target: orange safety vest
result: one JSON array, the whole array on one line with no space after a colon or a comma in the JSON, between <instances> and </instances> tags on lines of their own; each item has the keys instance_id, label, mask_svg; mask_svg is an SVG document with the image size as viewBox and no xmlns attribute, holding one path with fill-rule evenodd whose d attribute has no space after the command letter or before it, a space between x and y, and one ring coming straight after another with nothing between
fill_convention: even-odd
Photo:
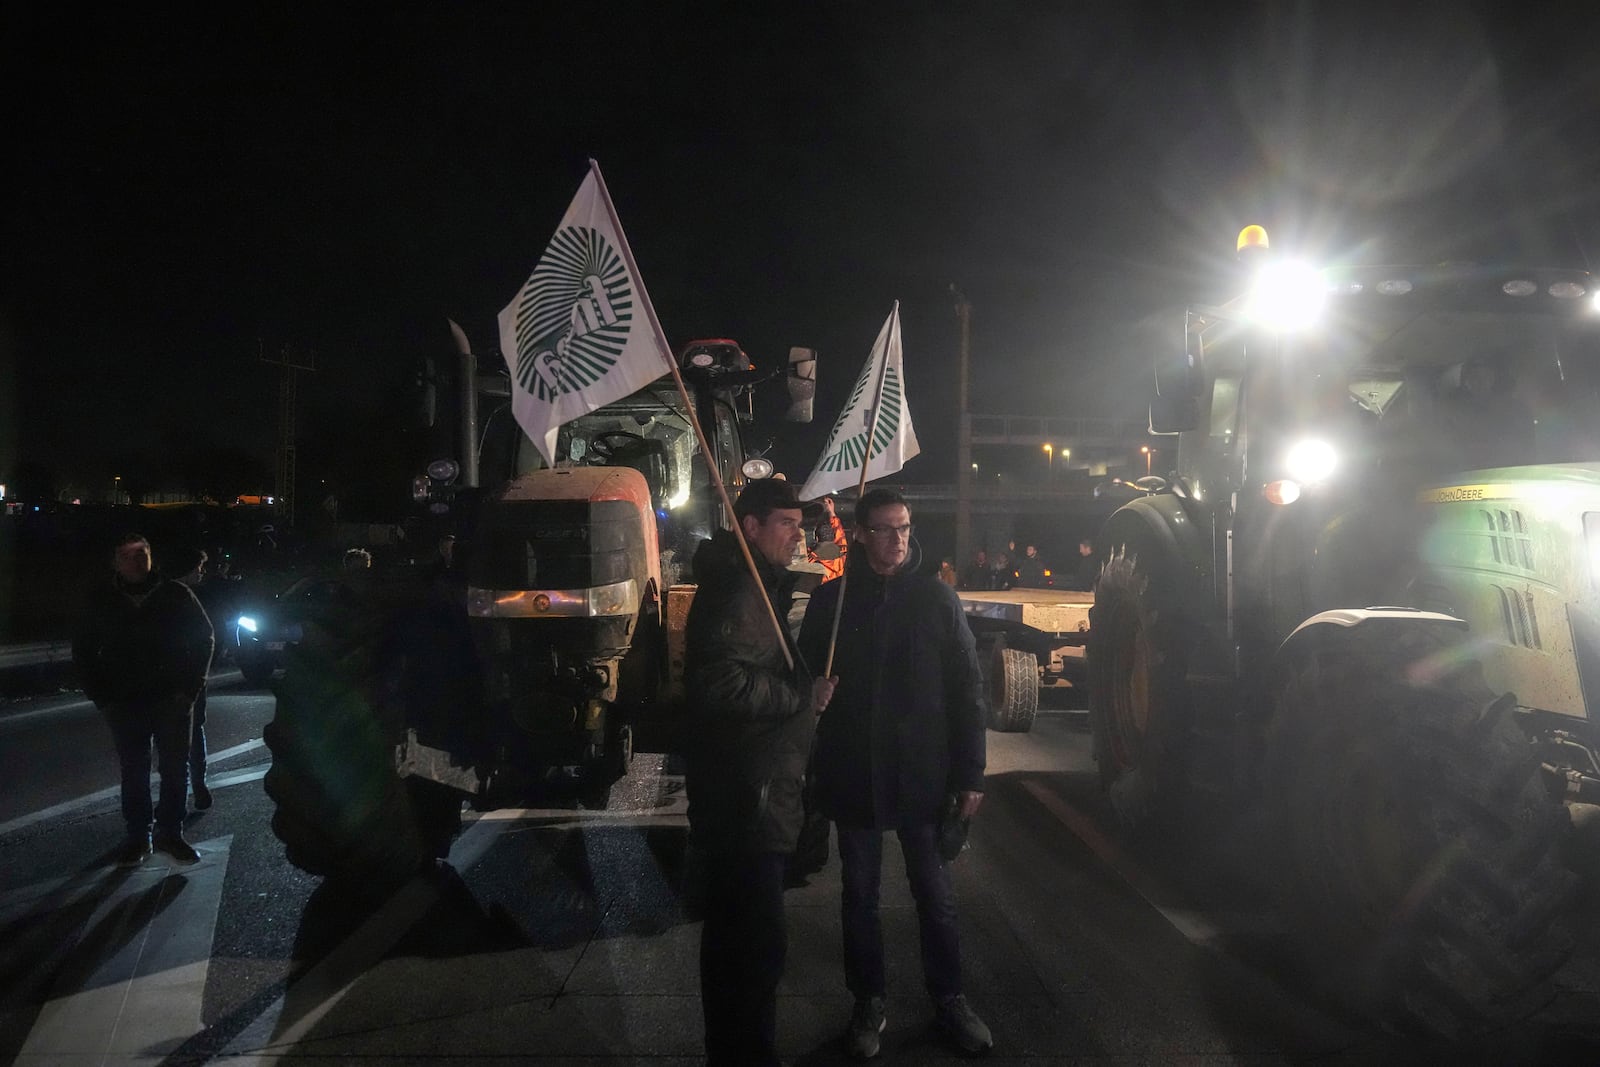
<instances>
[{"instance_id":1,"label":"orange safety vest","mask_svg":"<svg viewBox=\"0 0 1600 1067\"><path fill-rule=\"evenodd\" d=\"M832 560L819 560L814 552L809 554L809 560L820 564L824 569L823 583L843 576L849 544L841 521L836 515L829 518L832 531L832 540L842 550L839 558Z\"/></svg>"}]
</instances>

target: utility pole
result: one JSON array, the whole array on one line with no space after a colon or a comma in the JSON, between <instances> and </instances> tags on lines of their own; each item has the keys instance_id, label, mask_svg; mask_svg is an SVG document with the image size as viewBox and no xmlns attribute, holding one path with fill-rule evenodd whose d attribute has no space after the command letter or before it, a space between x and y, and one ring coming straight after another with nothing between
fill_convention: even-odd
<instances>
[{"instance_id":1,"label":"utility pole","mask_svg":"<svg viewBox=\"0 0 1600 1067\"><path fill-rule=\"evenodd\" d=\"M261 362L282 368L279 396L279 420L274 491L278 510L284 526L292 528L294 521L294 507L296 471L296 450L295 439L297 388L297 373L301 371L315 372L315 353L299 358L288 345L281 346L277 359L268 358L258 340L258 356ZM307 362L297 362L303 357Z\"/></svg>"},{"instance_id":2,"label":"utility pole","mask_svg":"<svg viewBox=\"0 0 1600 1067\"><path fill-rule=\"evenodd\" d=\"M972 462L969 385L971 304L953 282L950 289L959 326L958 367L958 441L955 544L957 566L964 568L972 554Z\"/></svg>"}]
</instances>

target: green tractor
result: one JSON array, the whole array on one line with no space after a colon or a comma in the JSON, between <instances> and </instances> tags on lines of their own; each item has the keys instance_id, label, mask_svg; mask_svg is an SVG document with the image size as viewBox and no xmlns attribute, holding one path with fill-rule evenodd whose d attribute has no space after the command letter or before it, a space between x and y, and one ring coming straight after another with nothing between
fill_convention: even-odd
<instances>
[{"instance_id":1,"label":"green tractor","mask_svg":"<svg viewBox=\"0 0 1600 1067\"><path fill-rule=\"evenodd\" d=\"M1108 519L1088 645L1094 749L1112 807L1128 829L1194 840L1216 831L1257 842L1296 949L1340 995L1393 1025L1458 1035L1516 1012L1571 953L1580 880L1573 870L1591 862L1600 769L1600 312L1593 281L1583 272L1466 267L1313 269L1274 259L1258 226L1240 236L1244 295L1219 306L1188 309L1183 351L1157 360L1151 430L1179 435L1175 471L1137 482L1143 493Z\"/></svg>"}]
</instances>

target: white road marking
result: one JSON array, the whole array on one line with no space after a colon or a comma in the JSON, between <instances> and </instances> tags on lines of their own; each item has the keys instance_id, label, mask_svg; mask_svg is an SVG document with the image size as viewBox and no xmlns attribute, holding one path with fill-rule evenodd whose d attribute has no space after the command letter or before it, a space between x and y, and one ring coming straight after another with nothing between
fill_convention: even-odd
<instances>
[{"instance_id":1,"label":"white road marking","mask_svg":"<svg viewBox=\"0 0 1600 1067\"><path fill-rule=\"evenodd\" d=\"M184 868L171 864L158 852L101 901L59 969L58 986L41 1009L14 1063L26 1067L77 1063L122 1064L141 1057L155 1060L168 1054L205 1029L200 1012L232 839L231 835L198 843L201 861Z\"/></svg>"},{"instance_id":2,"label":"white road marking","mask_svg":"<svg viewBox=\"0 0 1600 1067\"><path fill-rule=\"evenodd\" d=\"M1158 899L1165 895L1151 878L1097 829L1091 820L1038 782L1024 781L1023 787L1120 877L1188 941L1200 947L1213 947L1221 942L1221 932L1199 912L1163 903Z\"/></svg>"},{"instance_id":3,"label":"white road marking","mask_svg":"<svg viewBox=\"0 0 1600 1067\"><path fill-rule=\"evenodd\" d=\"M46 809L16 818L0 825L0 838L43 821L60 816L69 815L120 797L120 787L115 786L58 804ZM215 763L263 747L264 743L260 738L233 747L209 754L208 759ZM252 777L223 776L209 782L213 789L262 777L265 770L248 772Z\"/></svg>"}]
</instances>

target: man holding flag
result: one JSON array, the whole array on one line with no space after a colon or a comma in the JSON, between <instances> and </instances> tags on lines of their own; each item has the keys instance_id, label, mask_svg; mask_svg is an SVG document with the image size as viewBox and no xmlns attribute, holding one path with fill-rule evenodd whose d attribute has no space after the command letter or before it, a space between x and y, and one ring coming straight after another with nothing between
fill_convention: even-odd
<instances>
[{"instance_id":1,"label":"man holding flag","mask_svg":"<svg viewBox=\"0 0 1600 1067\"><path fill-rule=\"evenodd\" d=\"M919 451L906 401L897 303L882 330L802 496L810 497L856 481L859 493L845 575L818 588L808 607L799 638L802 657L838 680L832 700L818 723L813 769L818 804L835 823L842 869L842 918L846 982L856 1002L845 1036L846 1051L860 1060L878 1056L886 1024L884 951L879 907L883 832L897 831L917 907L925 982L940 1030L965 1053L990 1050L993 1036L963 996L955 902L942 831L952 826L962 829L981 804L986 754L985 717L975 644L953 588L933 577L911 574L912 516L905 499L889 488L864 489L868 479L896 472Z\"/></svg>"},{"instance_id":2,"label":"man holding flag","mask_svg":"<svg viewBox=\"0 0 1600 1067\"><path fill-rule=\"evenodd\" d=\"M855 512L852 550L844 580L824 584L813 594L798 640L807 662L825 662L836 611L842 608L833 663L838 688L818 723L814 765L816 795L823 812L834 821L842 869L842 919L846 982L856 1003L845 1037L847 1052L861 1060L878 1056L885 1019L886 978L879 904L884 831L897 832L918 913L925 986L933 1000L935 1024L960 1050L978 1054L992 1047L991 1033L964 998L954 892L947 862L955 856L941 853L941 822L965 823L981 804L985 764L985 715L975 643L954 590L933 576L906 572L913 524L907 502L892 489L872 488L859 499Z\"/></svg>"}]
</instances>

